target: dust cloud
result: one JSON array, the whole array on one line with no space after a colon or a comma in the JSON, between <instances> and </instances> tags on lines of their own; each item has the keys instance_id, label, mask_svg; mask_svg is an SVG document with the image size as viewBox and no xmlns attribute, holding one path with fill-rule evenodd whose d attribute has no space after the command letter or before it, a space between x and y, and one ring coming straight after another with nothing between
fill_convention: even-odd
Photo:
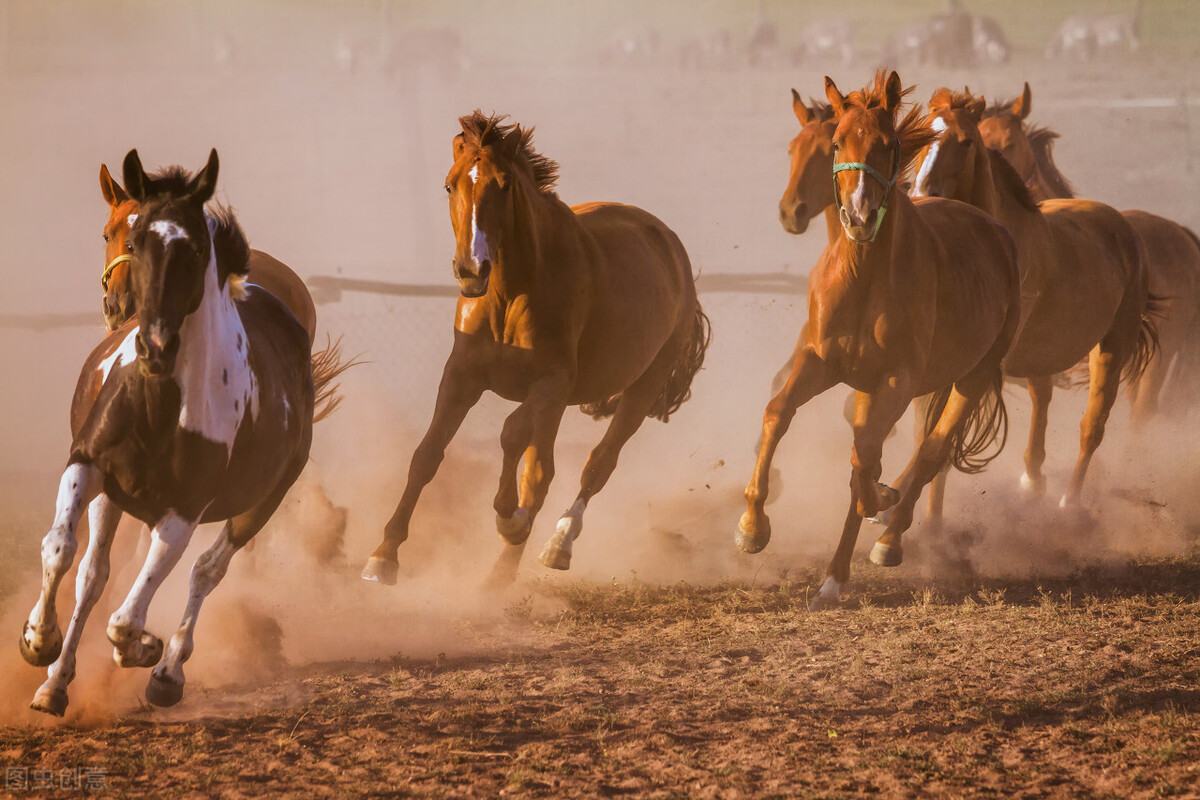
<instances>
[{"instance_id":1,"label":"dust cloud","mask_svg":"<svg viewBox=\"0 0 1200 800\"><path fill-rule=\"evenodd\" d=\"M37 329L5 322L0 417L0 627L13 641L37 595L37 544L50 523L57 480L68 449L67 410L80 364L102 333L98 286L106 212L95 177L102 161L115 171L133 146L148 166L200 167L211 146L222 155L217 198L234 206L253 244L307 276L328 275L448 286L452 238L441 191L457 117L479 107L537 127L536 146L561 164L560 196L569 203L618 199L653 211L679 234L701 274L808 271L822 248L820 224L799 238L782 232L775 207L787 176L786 146L795 131L789 88L820 97L826 71L845 89L865 83L875 68L868 53L847 64L794 62L782 52L761 63L720 47L722 27L740 44L756 19L748 3L608 3L592 9L541 0L501 4L387 2L166 5L145 1L115 6L59 2L0 6L0 151L5 197L0 223L7 261L0 316L95 313L95 324ZM743 556L732 544L771 376L791 351L806 312L803 296L703 293L715 338L690 400L666 426L650 420L630 442L609 485L589 506L570 574L549 574L535 558L577 490L579 472L604 427L569 410L556 448L557 475L513 589L497 595L480 588L502 547L490 508L499 472L499 426L510 405L487 396L464 425L416 512L396 588L365 584L357 576L400 495L411 455L431 414L438 378L451 341L453 299L347 295L319 307L320 326L370 362L344 374L342 409L316 428L312 465L251 550L240 554L204 608L187 672L190 689L267 681L286 665L462 652L459 627L502 623L506 609L554 581L775 581L788 570L818 568L832 555L848 498L850 434L841 417L843 390L832 391L801 409L775 463L783 478L769 507L775 537L763 555ZM1055 508L1077 454L1082 394L1058 393L1051 411L1048 499L1032 505L1016 489L1030 412L1023 390L1005 391L1013 426L1007 450L982 476L951 475L944 540L929 543L916 526L908 569L998 576L1067 575L1082 565L1183 552L1195 546L1197 465L1194 427L1163 421L1142 437L1129 434L1127 401L1119 402L1089 481L1090 520L1065 519ZM1132 147L1193 152L1185 108L1137 112L1105 102L1116 96L1175 97L1180 92L1172 65L1146 55L1134 73L1113 63L1050 65L1028 46L1006 64L967 69L905 64L899 72L922 102L941 84L1012 97L1027 79L1035 89L1033 119L1059 130L1058 161L1082 195L1198 224L1200 205L1186 175L1127 162ZM135 577L144 548L139 525L126 520L114 558L114 576L85 633L68 722L85 725L138 707L147 672L117 670L102 629ZM9 647L0 650L0 723L43 724L26 706L44 676ZM206 525L155 600L147 628L166 639L179 623L190 565L218 531ZM907 420L885 448L885 479L901 469L913 444ZM819 13L815 4L758 3L794 26ZM64 627L73 603L73 571L59 594ZM878 532L864 525L860 546Z\"/></svg>"}]
</instances>

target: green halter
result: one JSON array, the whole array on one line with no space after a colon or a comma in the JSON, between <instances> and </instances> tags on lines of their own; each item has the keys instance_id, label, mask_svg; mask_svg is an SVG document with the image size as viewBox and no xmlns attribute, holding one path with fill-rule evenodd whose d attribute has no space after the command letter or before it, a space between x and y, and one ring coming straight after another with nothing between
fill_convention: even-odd
<instances>
[{"instance_id":1,"label":"green halter","mask_svg":"<svg viewBox=\"0 0 1200 800\"><path fill-rule=\"evenodd\" d=\"M833 166L834 194L839 220L847 233L847 237L854 241L873 242L877 235L881 226L888 207L888 199L894 186L898 180L900 171L900 146L897 140L894 146L895 172L889 181L878 170L863 162L835 162ZM862 171L872 177L884 187L884 199L879 208L875 225L869 237L864 240L857 240L849 235L849 216L842 204L837 179L837 172L848 171Z\"/></svg>"}]
</instances>

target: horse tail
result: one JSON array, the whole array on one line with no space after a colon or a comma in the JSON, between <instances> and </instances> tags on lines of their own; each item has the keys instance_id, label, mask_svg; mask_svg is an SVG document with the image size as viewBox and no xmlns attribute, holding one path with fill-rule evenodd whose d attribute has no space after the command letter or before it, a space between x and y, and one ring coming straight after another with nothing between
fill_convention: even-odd
<instances>
[{"instance_id":1,"label":"horse tail","mask_svg":"<svg viewBox=\"0 0 1200 800\"><path fill-rule=\"evenodd\" d=\"M961 472L969 474L979 473L1000 454L1006 444L1008 433L1008 417L1002 394L1004 377L1001 370L997 368L989 384L977 404L969 413L965 421L951 437L949 463ZM944 410L953 388L951 384L932 394L926 412L924 427L926 437L933 431ZM989 453L984 453L994 445L994 449Z\"/></svg>"},{"instance_id":2,"label":"horse tail","mask_svg":"<svg viewBox=\"0 0 1200 800\"><path fill-rule=\"evenodd\" d=\"M344 361L341 350L342 338L332 342L327 335L326 347L319 351L314 351L311 356L311 364L315 396L313 422L318 422L330 416L339 406L343 398L339 391L340 384L335 382L336 378L352 367L364 363L356 357Z\"/></svg>"},{"instance_id":3,"label":"horse tail","mask_svg":"<svg viewBox=\"0 0 1200 800\"><path fill-rule=\"evenodd\" d=\"M1159 349L1158 322L1167 315L1169 298L1148 292L1144 309L1141 315L1137 341L1132 354L1126 361L1122 369L1122 380L1128 384L1138 381Z\"/></svg>"},{"instance_id":4,"label":"horse tail","mask_svg":"<svg viewBox=\"0 0 1200 800\"><path fill-rule=\"evenodd\" d=\"M692 380L702 366L706 352L711 340L711 325L697 299L692 323L690 336L686 346L682 347L659 396L649 410L647 416L665 422L690 397Z\"/></svg>"},{"instance_id":5,"label":"horse tail","mask_svg":"<svg viewBox=\"0 0 1200 800\"><path fill-rule=\"evenodd\" d=\"M1189 398L1200 395L1200 305L1195 310L1191 327L1179 351L1172 377L1170 379L1172 386L1186 391ZM1200 259L1200 237L1188 227L1180 226L1193 242L1197 251L1197 258Z\"/></svg>"}]
</instances>

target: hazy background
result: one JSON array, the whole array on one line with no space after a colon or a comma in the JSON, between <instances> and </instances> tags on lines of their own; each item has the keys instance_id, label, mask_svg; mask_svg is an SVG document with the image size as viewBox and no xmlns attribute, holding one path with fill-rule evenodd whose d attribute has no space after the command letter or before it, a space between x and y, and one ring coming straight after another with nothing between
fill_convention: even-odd
<instances>
[{"instance_id":1,"label":"hazy background","mask_svg":"<svg viewBox=\"0 0 1200 800\"><path fill-rule=\"evenodd\" d=\"M51 521L54 493L68 448L67 409L80 364L102 334L98 286L107 213L96 178L102 161L119 177L124 153L136 146L148 169L175 163L197 170L213 146L222 156L218 197L235 208L251 242L306 276L330 275L450 286L451 234L442 186L457 118L477 107L537 128L536 147L561 163L560 195L565 201L618 200L647 207L680 234L698 273L808 272L823 245L823 225L791 237L778 224L776 205L787 178L787 143L797 130L789 89L821 98L826 73L846 92L869 81L888 35L945 9L944 2L786 2L536 1L472 2L0 2L0 241L4 241L0 376L0 619L13 637L36 594L38 542ZM232 609L258 608L281 625L285 651L293 659L392 653L399 647L447 647L419 621L461 607L460 588L476 584L500 549L489 509L499 466L499 424L510 405L486 397L464 427L417 511L397 590L359 585L356 574L398 498L411 452L431 413L437 378L451 342L453 300L350 295L319 308L320 327L371 362L346 374L343 409L317 429L308 487L319 485L351 514L343 558L324 564L301 545L321 537L322 520L297 497L265 531L252 567L236 567L202 616L197 659L217 659L206 625L236 626ZM831 555L847 498L849 439L837 390L802 410L778 457L786 488L771 508L776 540L758 559L738 555L731 544L771 375L790 351L804 317L803 297L705 293L715 340L691 402L666 426L649 421L628 446L609 488L592 504L575 555L574 575L668 580L767 575ZM1015 49L1008 65L963 67L893 62L921 102L942 84L1010 98L1031 82L1034 121L1059 130L1058 161L1081 195L1199 225L1200 5L1186 0L1144 0L1140 52L1117 49L1091 60L1046 61L1042 50L1059 24L1074 13L1126 14L1134 5L1124 0L963 0L964 10L998 19ZM1098 459L1089 497L1103 518L1100 530L1072 552L1051 510L1024 510L1014 493L1028 424L1028 400L1016 390L1007 393L1013 430L1008 450L984 477L952 477L947 512L970 532L970 552L980 570L1067 569L1076 557L1179 550L1195 520L1195 427L1161 428L1141 444L1125 439L1123 401ZM526 555L527 575L544 576L534 557L576 492L582 462L604 428L570 411L559 441L557 478ZM1083 397L1055 399L1048 466L1052 499L1060 496L1075 458ZM853 58L800 61L791 55L807 26L837 13L854 29ZM155 604L150 628L163 635L175 626L190 555ZM14 326L13 315L95 312L95 325L43 331ZM906 430L888 445L888 475L905 460L912 442ZM764 51L749 47L753 30L774 25L779 44ZM103 664L103 605L87 637ZM133 579L130 570L114 579L113 598Z\"/></svg>"}]
</instances>

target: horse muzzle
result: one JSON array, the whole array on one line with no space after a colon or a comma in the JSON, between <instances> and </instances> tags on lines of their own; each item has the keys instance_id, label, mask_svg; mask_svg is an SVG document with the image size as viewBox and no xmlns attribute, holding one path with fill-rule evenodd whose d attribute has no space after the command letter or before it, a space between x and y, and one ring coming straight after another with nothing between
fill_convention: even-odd
<instances>
[{"instance_id":1,"label":"horse muzzle","mask_svg":"<svg viewBox=\"0 0 1200 800\"><path fill-rule=\"evenodd\" d=\"M142 330L135 336L135 347L141 372L145 377L166 377L173 372L180 345L180 336L176 333L164 333L156 331L149 336L144 335Z\"/></svg>"},{"instance_id":2,"label":"horse muzzle","mask_svg":"<svg viewBox=\"0 0 1200 800\"><path fill-rule=\"evenodd\" d=\"M878 230L880 210L876 208L867 212L864 219L860 219L858 214L854 214L844 205L839 211L839 220L848 238L855 242L872 242Z\"/></svg>"},{"instance_id":3,"label":"horse muzzle","mask_svg":"<svg viewBox=\"0 0 1200 800\"><path fill-rule=\"evenodd\" d=\"M802 234L807 230L811 218L808 213L807 204L803 202L792 204L781 202L780 207L780 222L785 231L792 234Z\"/></svg>"},{"instance_id":4,"label":"horse muzzle","mask_svg":"<svg viewBox=\"0 0 1200 800\"><path fill-rule=\"evenodd\" d=\"M481 297L487 292L491 268L491 260L485 259L478 266L477 271L473 271L456 263L454 267L455 277L459 284L461 293L464 297L471 298Z\"/></svg>"}]
</instances>

